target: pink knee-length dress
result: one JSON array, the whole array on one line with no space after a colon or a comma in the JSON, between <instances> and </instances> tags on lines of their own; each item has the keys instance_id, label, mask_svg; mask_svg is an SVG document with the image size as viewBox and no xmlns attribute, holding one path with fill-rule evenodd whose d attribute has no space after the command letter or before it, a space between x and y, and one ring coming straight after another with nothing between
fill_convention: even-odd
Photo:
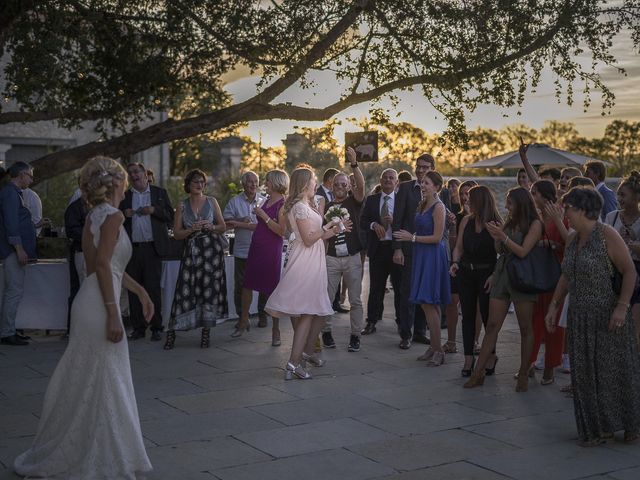
<instances>
[{"instance_id":1,"label":"pink knee-length dress","mask_svg":"<svg viewBox=\"0 0 640 480\"><path fill-rule=\"evenodd\" d=\"M268 300L265 309L270 315L278 318L305 315L327 316L333 314L333 309L327 294L327 274L324 242L320 239L310 246L306 246L302 240L297 226L296 219L308 219L311 223L313 231L322 230L322 216L305 202L297 202L288 214L288 219L295 237L289 241L288 259L283 271L280 281Z\"/></svg>"}]
</instances>

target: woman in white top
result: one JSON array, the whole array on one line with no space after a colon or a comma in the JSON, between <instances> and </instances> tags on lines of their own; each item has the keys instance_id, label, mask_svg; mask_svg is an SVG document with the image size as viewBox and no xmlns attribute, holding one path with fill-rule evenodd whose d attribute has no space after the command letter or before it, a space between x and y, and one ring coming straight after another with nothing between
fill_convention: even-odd
<instances>
[{"instance_id":1,"label":"woman in white top","mask_svg":"<svg viewBox=\"0 0 640 480\"><path fill-rule=\"evenodd\" d=\"M640 272L640 210L639 206L640 196L640 172L634 171L622 179L617 191L617 197L620 209L608 213L605 219L605 223L611 226L620 234L628 248L637 271ZM632 311L632 316L634 321L636 337L640 342L640 291L635 291L631 299Z\"/></svg>"}]
</instances>

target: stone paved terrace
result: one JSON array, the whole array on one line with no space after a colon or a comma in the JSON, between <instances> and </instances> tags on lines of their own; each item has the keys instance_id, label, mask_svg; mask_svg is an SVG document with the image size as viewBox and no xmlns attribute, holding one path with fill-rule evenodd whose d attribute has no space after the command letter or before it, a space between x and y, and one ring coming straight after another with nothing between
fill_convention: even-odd
<instances>
[{"instance_id":1,"label":"stone paved terrace","mask_svg":"<svg viewBox=\"0 0 640 480\"><path fill-rule=\"evenodd\" d=\"M531 381L528 393L516 394L513 376L518 364L519 336L515 318L510 314L500 336L497 376L486 380L484 387L468 390L461 388L462 353L447 355L445 366L430 369L415 360L424 347L416 344L408 351L398 350L389 294L386 315L376 334L364 338L360 353L347 353L348 315L340 315L333 330L339 348L323 353L328 365L313 370L314 380L284 382L282 368L286 361L291 338L291 325L283 321L283 347L270 347L270 329L254 329L240 339L230 339L231 321L216 328L212 348L200 350L198 332L179 335L174 351L164 352L161 344L142 340L130 344L132 371L147 450L155 470L150 479L226 480L347 479L423 480L466 479L598 479L637 480L640 476L640 445L628 446L620 441L588 450L577 446L572 404L559 390L569 379L558 372L556 384L544 387ZM37 337L28 348L0 346L0 480L19 478L10 471L14 456L29 446L35 432L47 381L66 345L59 337Z\"/></svg>"}]
</instances>

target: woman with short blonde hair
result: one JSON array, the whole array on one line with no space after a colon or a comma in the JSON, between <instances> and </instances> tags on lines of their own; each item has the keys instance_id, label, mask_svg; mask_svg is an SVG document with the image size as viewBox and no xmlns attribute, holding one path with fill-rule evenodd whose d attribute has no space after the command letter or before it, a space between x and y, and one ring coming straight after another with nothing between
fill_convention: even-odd
<instances>
[{"instance_id":1,"label":"woman with short blonde hair","mask_svg":"<svg viewBox=\"0 0 640 480\"><path fill-rule=\"evenodd\" d=\"M284 195L288 191L289 181L288 175L283 170L273 170L267 173L265 184L267 199L264 204L255 208L255 213L257 220L256 228L253 234L248 254L241 298L241 310L238 324L231 337L239 337L250 328L249 319L249 312L253 291L258 292L266 300L276 287L279 281L282 264L283 239L286 229L286 218L282 210L284 203ZM279 319L273 317L272 340L272 346L280 346ZM258 323L259 327L263 328L267 326L266 318Z\"/></svg>"}]
</instances>

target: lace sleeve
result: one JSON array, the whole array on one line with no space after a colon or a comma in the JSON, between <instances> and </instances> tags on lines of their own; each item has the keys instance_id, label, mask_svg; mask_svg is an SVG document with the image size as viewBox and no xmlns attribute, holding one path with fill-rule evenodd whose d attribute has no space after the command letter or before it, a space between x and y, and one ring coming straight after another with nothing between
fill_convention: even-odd
<instances>
[{"instance_id":1,"label":"lace sleeve","mask_svg":"<svg viewBox=\"0 0 640 480\"><path fill-rule=\"evenodd\" d=\"M90 227L90 231L92 235L94 245L97 249L99 243L100 237L100 228L108 216L119 211L119 210L111 205L106 203L102 203L91 210L89 214L89 218L91 222Z\"/></svg>"},{"instance_id":2,"label":"lace sleeve","mask_svg":"<svg viewBox=\"0 0 640 480\"><path fill-rule=\"evenodd\" d=\"M310 208L302 202L297 202L292 208L292 212L295 219L306 219L310 218Z\"/></svg>"}]
</instances>

